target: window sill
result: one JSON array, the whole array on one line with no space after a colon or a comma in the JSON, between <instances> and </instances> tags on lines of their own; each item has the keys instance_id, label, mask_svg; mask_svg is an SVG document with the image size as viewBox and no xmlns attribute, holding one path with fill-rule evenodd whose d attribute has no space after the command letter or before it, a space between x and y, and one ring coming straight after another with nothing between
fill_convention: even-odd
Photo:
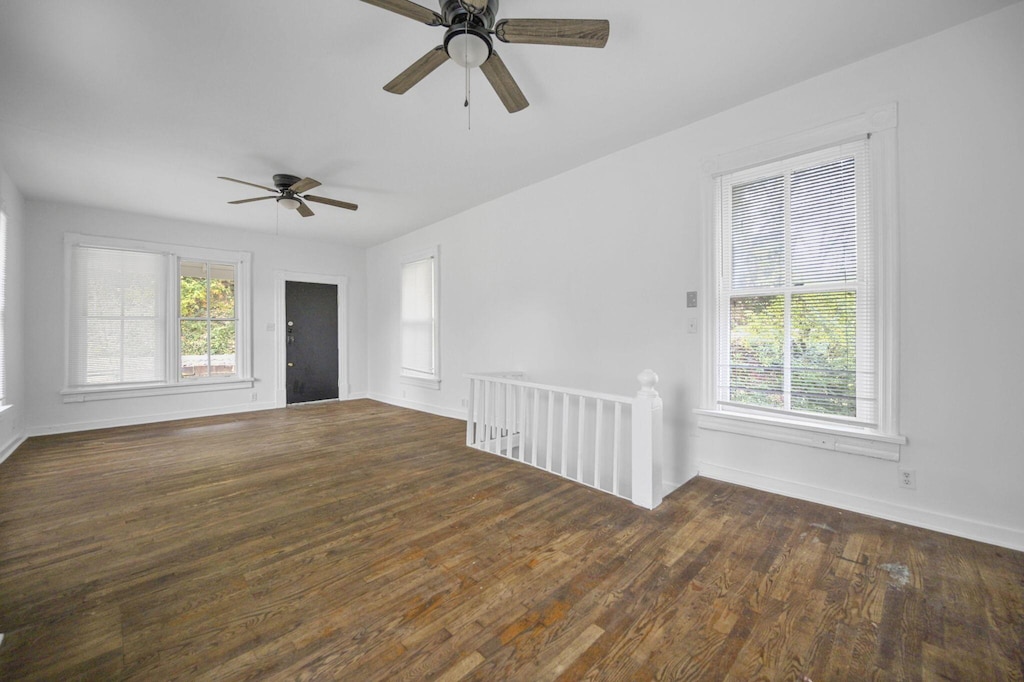
<instances>
[{"instance_id":1,"label":"window sill","mask_svg":"<svg viewBox=\"0 0 1024 682\"><path fill-rule=\"evenodd\" d=\"M433 378L417 377L401 375L400 378L400 383L427 389L432 390L440 390L440 384L441 382L439 378Z\"/></svg>"},{"instance_id":2,"label":"window sill","mask_svg":"<svg viewBox=\"0 0 1024 682\"><path fill-rule=\"evenodd\" d=\"M246 389L253 387L255 379L230 379L226 380L137 386L133 387L118 386L110 387L64 389L61 393L63 403L86 402L100 400L146 397L168 395L202 393L216 391Z\"/></svg>"},{"instance_id":3,"label":"window sill","mask_svg":"<svg viewBox=\"0 0 1024 682\"><path fill-rule=\"evenodd\" d=\"M698 428L727 432L813 447L832 451L864 456L891 461L900 461L900 447L906 443L906 437L899 435L886 434L846 427L799 423L777 418L736 414L715 410L697 409Z\"/></svg>"}]
</instances>

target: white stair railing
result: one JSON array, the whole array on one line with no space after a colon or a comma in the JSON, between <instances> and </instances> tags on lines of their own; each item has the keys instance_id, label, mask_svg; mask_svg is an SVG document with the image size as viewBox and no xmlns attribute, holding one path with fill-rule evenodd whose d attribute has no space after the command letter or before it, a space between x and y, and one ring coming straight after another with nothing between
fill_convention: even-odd
<instances>
[{"instance_id":1,"label":"white stair railing","mask_svg":"<svg viewBox=\"0 0 1024 682\"><path fill-rule=\"evenodd\" d=\"M642 387L634 398L528 382L522 372L469 374L466 441L468 446L512 459L623 498L648 509L657 507L662 499L662 402L655 387L659 378L652 370L644 370L637 377Z\"/></svg>"}]
</instances>

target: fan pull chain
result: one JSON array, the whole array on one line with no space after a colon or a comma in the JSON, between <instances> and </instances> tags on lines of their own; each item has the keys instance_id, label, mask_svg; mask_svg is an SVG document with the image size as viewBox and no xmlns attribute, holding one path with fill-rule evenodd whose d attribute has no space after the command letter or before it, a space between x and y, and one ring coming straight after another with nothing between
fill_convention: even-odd
<instances>
[{"instance_id":1,"label":"fan pull chain","mask_svg":"<svg viewBox=\"0 0 1024 682\"><path fill-rule=\"evenodd\" d=\"M467 130L471 130L471 101L470 70L468 56L468 40L464 42L465 56L464 60L466 64L465 71L465 90L466 94L464 106L467 111ZM468 37L468 26L467 24L466 33Z\"/></svg>"}]
</instances>

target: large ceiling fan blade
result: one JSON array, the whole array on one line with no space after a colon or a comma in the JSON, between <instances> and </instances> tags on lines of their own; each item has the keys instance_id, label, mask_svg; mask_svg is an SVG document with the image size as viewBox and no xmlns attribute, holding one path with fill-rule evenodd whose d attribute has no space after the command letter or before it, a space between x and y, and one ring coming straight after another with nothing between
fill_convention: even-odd
<instances>
[{"instance_id":1,"label":"large ceiling fan blade","mask_svg":"<svg viewBox=\"0 0 1024 682\"><path fill-rule=\"evenodd\" d=\"M303 202L299 200L299 205L296 210L303 217L310 217L314 215L314 212Z\"/></svg>"},{"instance_id":2,"label":"large ceiling fan blade","mask_svg":"<svg viewBox=\"0 0 1024 682\"><path fill-rule=\"evenodd\" d=\"M384 90L396 94L403 94L419 82L442 64L446 62L449 58L443 46L438 46L429 52L384 86Z\"/></svg>"},{"instance_id":3,"label":"large ceiling fan blade","mask_svg":"<svg viewBox=\"0 0 1024 682\"><path fill-rule=\"evenodd\" d=\"M269 199L275 199L275 196L263 196L259 197L241 200L237 200L228 202L230 204L240 204L258 201Z\"/></svg>"},{"instance_id":4,"label":"large ceiling fan blade","mask_svg":"<svg viewBox=\"0 0 1024 682\"><path fill-rule=\"evenodd\" d=\"M497 53L493 51L491 55L480 67L509 113L515 113L530 106L518 85Z\"/></svg>"},{"instance_id":5,"label":"large ceiling fan blade","mask_svg":"<svg viewBox=\"0 0 1024 682\"><path fill-rule=\"evenodd\" d=\"M218 176L218 179L226 180L259 188L276 194L279 190L252 183L232 178L222 176Z\"/></svg>"},{"instance_id":6,"label":"large ceiling fan blade","mask_svg":"<svg viewBox=\"0 0 1024 682\"><path fill-rule=\"evenodd\" d=\"M431 26L438 26L443 24L443 19L439 14L427 8L407 0L362 0L364 2L395 13Z\"/></svg>"},{"instance_id":7,"label":"large ceiling fan blade","mask_svg":"<svg viewBox=\"0 0 1024 682\"><path fill-rule=\"evenodd\" d=\"M307 177L295 183L289 187L290 191L300 194L317 187L322 184L318 181Z\"/></svg>"},{"instance_id":8,"label":"large ceiling fan blade","mask_svg":"<svg viewBox=\"0 0 1024 682\"><path fill-rule=\"evenodd\" d=\"M602 48L606 45L611 27L608 20L553 19L507 19L498 21L494 29L495 36L500 40L507 43L522 43Z\"/></svg>"},{"instance_id":9,"label":"large ceiling fan blade","mask_svg":"<svg viewBox=\"0 0 1024 682\"><path fill-rule=\"evenodd\" d=\"M337 207L354 211L358 209L358 205L329 198L310 195L306 195L302 198L308 201L324 204Z\"/></svg>"}]
</instances>

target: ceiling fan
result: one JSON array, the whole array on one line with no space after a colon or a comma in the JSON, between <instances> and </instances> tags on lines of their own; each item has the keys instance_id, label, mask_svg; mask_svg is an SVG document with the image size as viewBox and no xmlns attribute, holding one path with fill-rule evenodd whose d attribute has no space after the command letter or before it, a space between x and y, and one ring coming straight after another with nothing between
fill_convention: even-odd
<instances>
[{"instance_id":1,"label":"ceiling fan","mask_svg":"<svg viewBox=\"0 0 1024 682\"><path fill-rule=\"evenodd\" d=\"M432 26L447 26L443 43L429 52L386 85L383 89L394 94L403 94L449 59L468 69L479 66L509 112L514 113L526 108L529 103L494 48L492 36L505 43L523 43L603 48L607 42L610 28L608 20L552 19L496 19L500 0L440 0L440 14L408 0L362 0L367 3Z\"/></svg>"},{"instance_id":2,"label":"ceiling fan","mask_svg":"<svg viewBox=\"0 0 1024 682\"><path fill-rule=\"evenodd\" d=\"M358 205L329 198L306 194L304 193L322 184L318 181L311 178L300 178L296 176L287 174L274 174L273 181L276 189L257 184L218 175L219 179L225 180L260 188L272 193L277 196L264 196L227 202L233 204L239 204L275 198L280 207L291 210L296 210L302 217L309 217L314 215L313 211L307 206L306 201L328 205L351 210L357 210Z\"/></svg>"}]
</instances>

